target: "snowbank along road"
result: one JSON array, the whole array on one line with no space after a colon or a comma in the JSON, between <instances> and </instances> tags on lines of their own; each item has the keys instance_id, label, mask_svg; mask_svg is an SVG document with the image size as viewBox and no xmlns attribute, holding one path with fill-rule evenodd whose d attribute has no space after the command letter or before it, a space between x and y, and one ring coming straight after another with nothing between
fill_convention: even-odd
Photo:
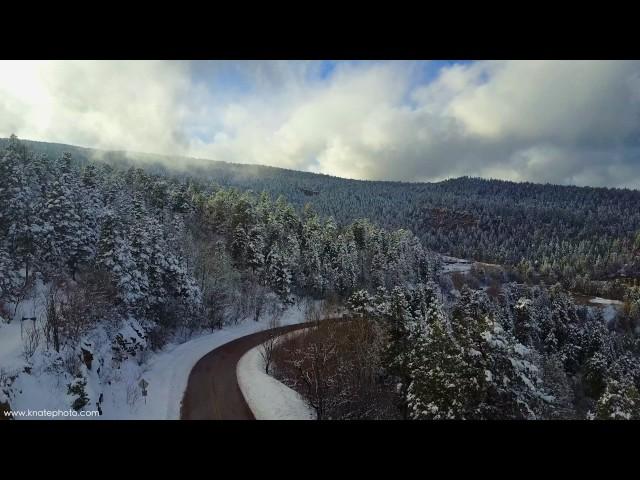
<instances>
[{"instance_id":1,"label":"snowbank along road","mask_svg":"<svg viewBox=\"0 0 640 480\"><path fill-rule=\"evenodd\" d=\"M193 368L190 374L181 407L181 419L188 420L251 420L255 418L243 396L237 380L236 367L241 357L249 350L263 343L273 334L280 335L291 331L310 327L311 323L302 323L262 331L236 339L213 350L200 359Z\"/></svg>"}]
</instances>

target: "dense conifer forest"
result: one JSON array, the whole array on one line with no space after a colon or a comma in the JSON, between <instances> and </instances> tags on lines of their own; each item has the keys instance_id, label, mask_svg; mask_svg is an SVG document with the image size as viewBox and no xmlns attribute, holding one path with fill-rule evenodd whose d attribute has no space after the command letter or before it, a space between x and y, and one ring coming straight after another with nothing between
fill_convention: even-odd
<instances>
[{"instance_id":1,"label":"dense conifer forest","mask_svg":"<svg viewBox=\"0 0 640 480\"><path fill-rule=\"evenodd\" d=\"M410 229L429 249L459 257L512 266L527 276L541 275L564 282L567 287L582 286L590 281L639 276L640 272L640 194L637 190L532 184L462 177L437 183L411 183L349 180L336 177L255 165L242 165L178 157L99 151L64 145L26 141L33 151L55 157L68 150L77 164L81 166L91 161L103 162L120 168L143 167L146 173L180 180L206 189L214 185L252 191L257 194L267 191L274 199L281 195L300 213L309 203L320 216L333 217L339 226L364 218L386 229Z\"/></svg>"},{"instance_id":2,"label":"dense conifer forest","mask_svg":"<svg viewBox=\"0 0 640 480\"><path fill-rule=\"evenodd\" d=\"M493 419L640 418L640 289L636 281L640 264L640 191L544 185L463 178L434 183L365 182L265 167L174 159L170 170L162 157L108 152L19 140L14 136L0 143L0 316L9 324L22 304L38 292L42 301L43 322L22 338L26 365L22 371L0 370L0 405L15 398L18 376L52 375L67 387L71 406L77 410L103 402L102 388L118 381L123 365L134 357L140 365L170 342L178 342L249 319L256 322L303 301L344 306L353 322L341 328L318 327L314 334L278 347L273 373L305 396L320 418ZM443 268L442 254L505 265L494 279L472 270L460 287ZM612 321L605 320L599 310L574 303L571 291L616 296L624 305ZM305 389L311 378L317 389Z\"/></svg>"}]
</instances>

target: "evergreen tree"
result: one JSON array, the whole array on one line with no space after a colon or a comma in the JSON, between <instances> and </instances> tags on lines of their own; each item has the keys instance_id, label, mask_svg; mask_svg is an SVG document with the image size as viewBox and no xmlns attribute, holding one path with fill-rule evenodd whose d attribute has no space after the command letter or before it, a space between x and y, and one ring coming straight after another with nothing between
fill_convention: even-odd
<instances>
[{"instance_id":1,"label":"evergreen tree","mask_svg":"<svg viewBox=\"0 0 640 480\"><path fill-rule=\"evenodd\" d=\"M608 381L605 389L597 403L596 412L596 418L603 420L636 420L640 419L640 395L637 388L630 380L625 378L620 380L611 379Z\"/></svg>"},{"instance_id":2,"label":"evergreen tree","mask_svg":"<svg viewBox=\"0 0 640 480\"><path fill-rule=\"evenodd\" d=\"M565 372L562 357L558 354L544 358L543 363L542 377L543 383L550 397L543 405L543 414L545 419L574 419L576 414L574 406L574 395L569 378Z\"/></svg>"},{"instance_id":3,"label":"evergreen tree","mask_svg":"<svg viewBox=\"0 0 640 480\"><path fill-rule=\"evenodd\" d=\"M70 154L65 153L56 165L57 176L47 194L43 216L51 227L47 229L47 235L45 239L47 247L47 260L54 265L66 265L70 273L74 276L80 262L88 260L93 252L95 237L95 224L89 225L84 223L80 211L82 207L78 200L79 190L79 183L72 169Z\"/></svg>"},{"instance_id":4,"label":"evergreen tree","mask_svg":"<svg viewBox=\"0 0 640 480\"><path fill-rule=\"evenodd\" d=\"M464 361L461 348L457 345L448 329L445 318L440 308L434 303L430 303L423 321L413 323L410 336L409 366L411 381L406 395L411 419L443 419L466 418L469 403L472 398L475 385L465 378L467 367Z\"/></svg>"},{"instance_id":5,"label":"evergreen tree","mask_svg":"<svg viewBox=\"0 0 640 480\"><path fill-rule=\"evenodd\" d=\"M370 294L365 290L361 289L356 291L351 295L347 301L347 305L350 310L358 316L364 317L367 312L371 309L374 300Z\"/></svg>"},{"instance_id":6,"label":"evergreen tree","mask_svg":"<svg viewBox=\"0 0 640 480\"><path fill-rule=\"evenodd\" d=\"M292 303L290 287L291 285L291 272L287 263L283 256L274 249L267 255L268 272L268 276L267 280L268 284L279 297L284 304L288 304Z\"/></svg>"}]
</instances>

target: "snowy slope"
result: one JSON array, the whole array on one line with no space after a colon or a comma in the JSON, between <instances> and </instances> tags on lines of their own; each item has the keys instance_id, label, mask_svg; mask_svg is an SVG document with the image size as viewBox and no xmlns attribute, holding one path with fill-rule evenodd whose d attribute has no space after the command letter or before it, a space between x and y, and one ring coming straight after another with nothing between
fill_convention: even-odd
<instances>
[{"instance_id":1,"label":"snowy slope","mask_svg":"<svg viewBox=\"0 0 640 480\"><path fill-rule=\"evenodd\" d=\"M300 394L280 382L273 377L265 373L265 364L261 352L261 345L248 351L238 362L237 371L238 383L245 399L257 420L309 420L316 419L316 414L307 404Z\"/></svg>"},{"instance_id":2,"label":"snowy slope","mask_svg":"<svg viewBox=\"0 0 640 480\"><path fill-rule=\"evenodd\" d=\"M17 307L14 303L6 303L5 310L10 313L10 318L0 319L0 367L6 371L21 370L25 363L23 352L22 328L33 328L33 322L29 320L22 322L22 317L36 318L36 322L40 324L44 311L44 293L47 287L39 279L33 288L25 298L21 301Z\"/></svg>"},{"instance_id":3,"label":"snowy slope","mask_svg":"<svg viewBox=\"0 0 640 480\"><path fill-rule=\"evenodd\" d=\"M7 370L11 370L21 369L25 361L21 358L22 354L21 326L19 321L15 321L7 324L0 321L0 368Z\"/></svg>"},{"instance_id":4,"label":"snowy slope","mask_svg":"<svg viewBox=\"0 0 640 480\"><path fill-rule=\"evenodd\" d=\"M102 415L97 419L179 419L181 402L191 369L202 356L221 345L238 338L270 327L269 318L265 316L259 323L249 319L210 334L205 334L181 344L168 344L162 351L155 353L145 350L143 359L141 352L134 358L128 358L116 367L110 365L112 331L108 338L104 328L98 328L86 337L94 357L93 367L89 369L81 365L82 372L87 381L86 392L90 401L83 410L93 410L101 397ZM68 393L68 385L73 379L67 375L50 369L55 352L39 350L27 364L23 355L23 344L20 333L20 322L15 320L8 324L0 321L0 367L6 372L17 376L11 385L9 400L12 409L53 410L68 410L75 398ZM305 312L303 303L289 307L280 320L281 325L295 324L303 321ZM135 329L141 330L135 319L130 319L118 330L127 338L136 337ZM141 378L148 382L148 396L143 398L139 385ZM19 310L25 309L25 315L34 313L32 303L27 301L20 306ZM24 371L28 364L31 368L29 372ZM19 311L16 318L23 314ZM71 417L56 417L60 419Z\"/></svg>"}]
</instances>

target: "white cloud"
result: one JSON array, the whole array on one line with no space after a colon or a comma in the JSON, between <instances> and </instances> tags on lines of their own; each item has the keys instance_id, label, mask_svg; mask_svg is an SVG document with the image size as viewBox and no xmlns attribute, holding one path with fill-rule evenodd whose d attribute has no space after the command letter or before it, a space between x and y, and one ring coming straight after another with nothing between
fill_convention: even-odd
<instances>
[{"instance_id":1,"label":"white cloud","mask_svg":"<svg viewBox=\"0 0 640 480\"><path fill-rule=\"evenodd\" d=\"M176 152L181 142L179 125L187 118L181 100L187 98L190 85L186 64L179 63L126 61L122 62L43 62L19 61L15 62L0 62L0 133L6 135L14 132L25 138L73 143L101 148L140 149L150 148L154 151Z\"/></svg>"},{"instance_id":2,"label":"white cloud","mask_svg":"<svg viewBox=\"0 0 640 480\"><path fill-rule=\"evenodd\" d=\"M638 120L640 116L640 63L612 61L488 61L445 67L433 82L420 81L420 64L409 62L340 62L329 76L322 79L320 62L4 62L0 62L0 135L16 132L21 137L107 148L190 155L234 162L259 163L357 178L404 180L433 180L462 175L478 175L517 180L640 187Z\"/></svg>"},{"instance_id":3,"label":"white cloud","mask_svg":"<svg viewBox=\"0 0 640 480\"><path fill-rule=\"evenodd\" d=\"M638 93L638 74L640 70L636 62L601 61L502 61L477 63L466 67L445 70L434 86L425 87L427 91L433 90L442 96L444 90L448 98L443 113L448 114L461 121L467 128L469 133L494 139L501 139L509 136L525 141L538 141L542 139L561 141L578 141L586 137L601 137L606 141L617 138L622 138L635 128L633 120L639 112Z\"/></svg>"}]
</instances>

